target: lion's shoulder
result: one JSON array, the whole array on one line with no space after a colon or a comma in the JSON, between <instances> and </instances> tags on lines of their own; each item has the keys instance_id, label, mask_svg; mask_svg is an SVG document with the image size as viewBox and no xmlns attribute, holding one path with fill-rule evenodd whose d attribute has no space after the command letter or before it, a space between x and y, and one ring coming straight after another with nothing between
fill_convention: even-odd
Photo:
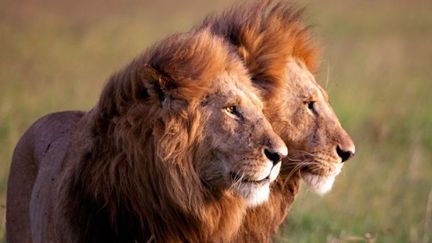
<instances>
[{"instance_id":1,"label":"lion's shoulder","mask_svg":"<svg viewBox=\"0 0 432 243\"><path fill-rule=\"evenodd\" d=\"M70 136L74 130L78 122L83 116L86 112L78 111L65 111L61 112L57 112L48 114L40 118L30 126L21 139L22 143L30 142L33 146L33 156L36 161L40 162L45 155L51 150L52 150L55 143L63 143L68 142Z\"/></svg>"}]
</instances>

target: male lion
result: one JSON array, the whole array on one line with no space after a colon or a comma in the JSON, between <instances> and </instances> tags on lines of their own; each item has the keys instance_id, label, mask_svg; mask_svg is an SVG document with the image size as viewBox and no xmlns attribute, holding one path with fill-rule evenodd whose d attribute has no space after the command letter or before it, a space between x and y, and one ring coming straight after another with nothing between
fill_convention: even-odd
<instances>
[{"instance_id":1,"label":"male lion","mask_svg":"<svg viewBox=\"0 0 432 243\"><path fill-rule=\"evenodd\" d=\"M255 85L263 93L265 104L264 113L271 123L274 129L282 138L287 145L290 152L288 158L283 161L281 175L272 186L270 200L266 203L258 207L249 209L240 232L234 242L268 242L274 237L280 225L287 216L290 207L299 188L299 182L301 178L315 191L320 194L328 192L331 188L336 176L340 173L343 163L354 155L355 147L350 137L341 126L328 101L328 96L324 89L316 82L313 74L318 65L318 49L311 39L308 29L301 22L302 11L297 10L285 2L260 1L246 6L233 8L218 15L208 17L203 24L206 28L211 28L213 33L223 37L233 45L243 60L251 75Z\"/></svg>"},{"instance_id":2,"label":"male lion","mask_svg":"<svg viewBox=\"0 0 432 243\"><path fill-rule=\"evenodd\" d=\"M88 112L77 111L56 113L43 117L30 127L18 143L14 154L8 186L7 213L7 236L9 242L144 242L153 240L160 242L192 242L227 241L238 229L247 207L259 204L267 200L269 193L269 185L278 175L281 159L287 155L287 149L283 142L274 132L261 111L262 105L241 62L221 40L206 30L184 34L175 35L163 41L136 59L124 69L111 77L103 91L97 105Z\"/></svg>"}]
</instances>

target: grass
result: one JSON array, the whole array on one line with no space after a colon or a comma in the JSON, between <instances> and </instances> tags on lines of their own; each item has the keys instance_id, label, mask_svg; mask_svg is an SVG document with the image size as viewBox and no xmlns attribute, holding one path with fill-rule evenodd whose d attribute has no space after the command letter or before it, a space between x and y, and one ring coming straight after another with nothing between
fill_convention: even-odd
<instances>
[{"instance_id":1,"label":"grass","mask_svg":"<svg viewBox=\"0 0 432 243\"><path fill-rule=\"evenodd\" d=\"M280 241L291 242L432 242L432 100L429 94L432 87L431 57L432 53L432 28L431 3L427 1L352 1L333 0L300 2L308 7L308 22L315 24L314 31L324 47L322 70L318 76L324 86L329 76L328 88L333 106L342 123L356 141L357 153L355 159L347 163L332 192L323 197L316 196L304 187L297 199ZM180 4L171 0L164 0L157 4L144 3L132 0L123 2L98 0L90 2L76 1L72 4L60 1L26 2L0 0L0 54L0 175L0 242L4 231L5 194L8 170L13 148L22 133L36 118L53 111L74 109L87 110L93 106L105 81L110 74L127 63L136 55L156 41L171 33L187 30L208 13L231 5L230 1L213 1L209 3L187 1Z\"/></svg>"}]
</instances>

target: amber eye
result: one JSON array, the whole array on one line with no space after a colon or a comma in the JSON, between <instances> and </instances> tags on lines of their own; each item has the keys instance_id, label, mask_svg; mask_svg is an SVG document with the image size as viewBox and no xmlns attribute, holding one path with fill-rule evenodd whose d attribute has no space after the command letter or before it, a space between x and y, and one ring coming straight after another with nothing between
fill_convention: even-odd
<instances>
[{"instance_id":1,"label":"amber eye","mask_svg":"<svg viewBox=\"0 0 432 243\"><path fill-rule=\"evenodd\" d=\"M235 106L229 106L225 108L224 108L226 112L227 112L233 115L237 115L238 114L237 109L237 107Z\"/></svg>"},{"instance_id":2,"label":"amber eye","mask_svg":"<svg viewBox=\"0 0 432 243\"><path fill-rule=\"evenodd\" d=\"M228 106L223 109L227 114L233 118L235 118L237 120L243 120L243 117L240 111L237 106L233 105L232 106Z\"/></svg>"}]
</instances>

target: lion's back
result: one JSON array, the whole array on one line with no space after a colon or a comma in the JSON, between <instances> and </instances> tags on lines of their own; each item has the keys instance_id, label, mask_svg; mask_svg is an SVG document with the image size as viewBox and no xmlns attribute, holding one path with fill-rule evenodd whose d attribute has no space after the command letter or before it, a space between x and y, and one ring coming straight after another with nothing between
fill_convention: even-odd
<instances>
[{"instance_id":1,"label":"lion's back","mask_svg":"<svg viewBox=\"0 0 432 243\"><path fill-rule=\"evenodd\" d=\"M30 223L30 200L37 209L43 210L43 204L46 204L47 197L44 191L49 190L50 187L47 181L54 181L56 174L58 174L60 165L65 152L68 145L70 136L73 132L76 125L85 112L78 111L68 111L64 112L58 112L49 114L39 119L29 127L20 139L15 148L11 165L8 183L7 200L7 234L8 242L32 242L31 232ZM39 213L38 210L31 210L32 212Z\"/></svg>"}]
</instances>

